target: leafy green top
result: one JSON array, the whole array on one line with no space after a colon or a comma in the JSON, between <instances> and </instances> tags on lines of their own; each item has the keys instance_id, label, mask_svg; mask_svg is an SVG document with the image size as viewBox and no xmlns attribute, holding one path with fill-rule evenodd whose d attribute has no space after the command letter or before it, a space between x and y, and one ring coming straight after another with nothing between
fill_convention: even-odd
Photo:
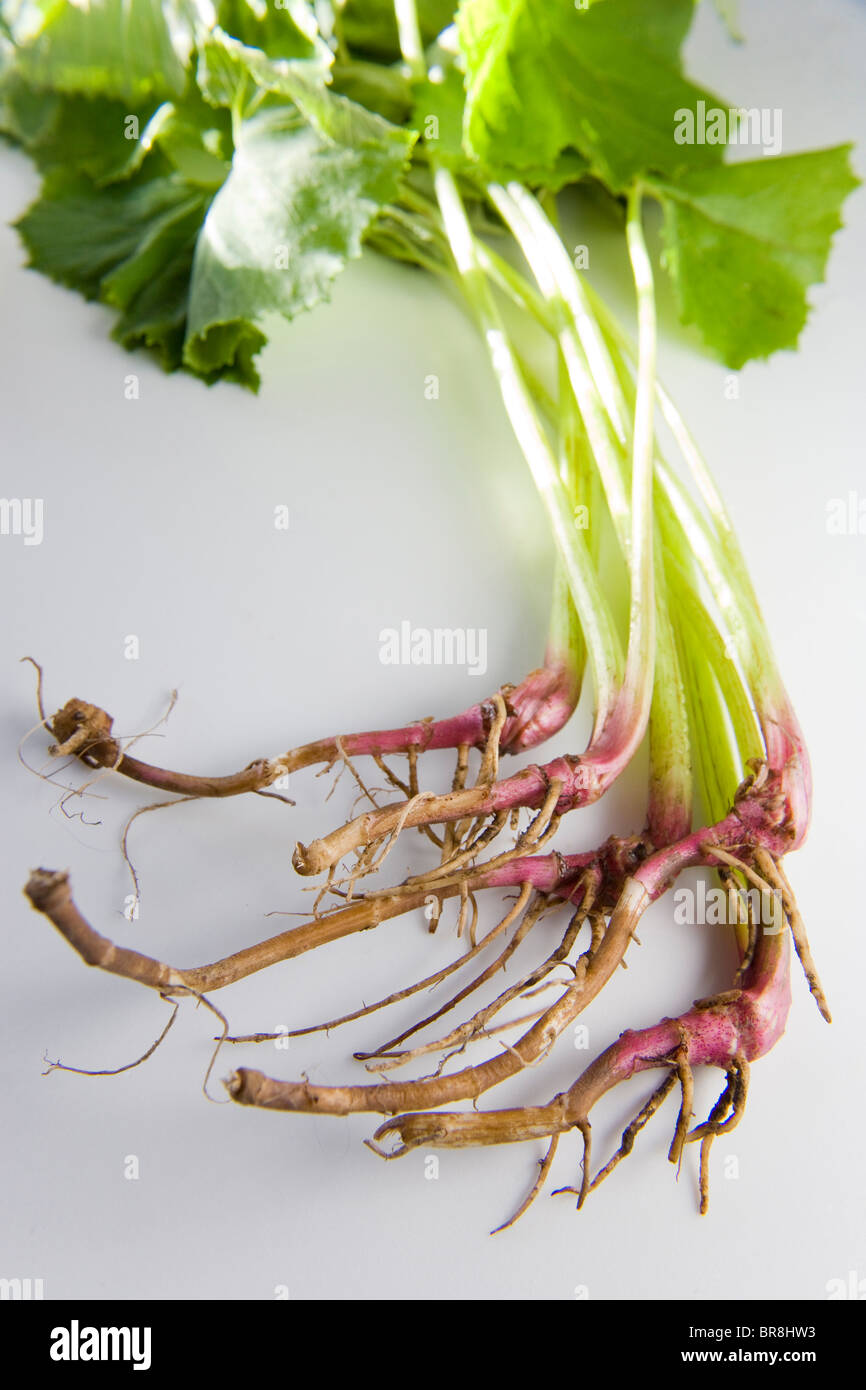
<instances>
[{"instance_id":1,"label":"leafy green top","mask_svg":"<svg viewBox=\"0 0 866 1390\"><path fill-rule=\"evenodd\" d=\"M33 267L117 310L115 336L128 347L147 346L168 369L182 367L209 382L225 376L253 387L268 313L290 317L327 297L332 280L368 239L379 250L427 265L443 257L429 195L431 158L453 168L477 209L485 208L485 184L515 179L537 190L555 191L581 180L600 184L617 200L637 184L662 204L665 256L684 322L694 323L710 350L732 367L795 344L807 314L807 286L821 279L843 200L855 185L846 148L725 163L725 140L733 127L723 103L685 76L679 54L692 18L693 0L467 0L424 0L418 6L422 38L429 46L430 80L411 84L401 66L392 0L218 0L88 0L0 0L0 132L27 149L45 175L41 196L18 224Z\"/></svg>"}]
</instances>

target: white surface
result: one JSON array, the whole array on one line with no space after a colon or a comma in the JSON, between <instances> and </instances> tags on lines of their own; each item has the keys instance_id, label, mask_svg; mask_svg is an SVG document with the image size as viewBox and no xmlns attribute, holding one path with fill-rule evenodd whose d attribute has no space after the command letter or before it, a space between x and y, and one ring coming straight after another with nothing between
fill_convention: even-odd
<instances>
[{"instance_id":1,"label":"white surface","mask_svg":"<svg viewBox=\"0 0 866 1390\"><path fill-rule=\"evenodd\" d=\"M729 500L815 765L814 828L790 869L837 1022L824 1026L797 970L787 1035L755 1069L747 1114L737 1133L715 1147L710 1215L696 1216L696 1151L689 1151L678 1186L666 1159L675 1102L642 1135L632 1157L577 1216L569 1199L543 1197L510 1235L486 1235L518 1202L534 1172L535 1146L441 1153L438 1181L425 1180L423 1151L386 1166L361 1146L377 1117L300 1118L210 1104L200 1094L212 1020L189 1007L148 1065L115 1078L40 1077L42 1052L83 1067L114 1067L137 1055L162 1027L165 1006L137 986L87 969L19 895L30 866L70 867L78 902L99 930L184 966L216 958L281 927L267 910L299 911L310 901L290 866L290 847L337 822L352 801L347 778L330 803L312 772L292 778L297 809L254 798L182 807L143 818L132 832L144 899L137 923L121 916L129 884L116 844L123 819L152 795L116 778L104 780L83 824L58 811L59 793L15 763L15 744L35 719L27 652L44 662L50 709L77 694L112 711L124 735L150 726L177 685L181 697L163 737L139 746L140 756L193 771L221 772L320 735L454 711L538 663L546 617L549 559L543 519L470 326L428 280L370 257L339 280L332 306L272 333L260 398L161 372L108 340L109 314L25 271L11 221L37 189L26 160L0 151L4 495L45 498L45 543L3 537L4 818L2 1080L5 1106L0 1276L43 1277L47 1297L271 1298L280 1284L295 1298L572 1298L580 1285L594 1298L825 1298L829 1279L866 1276L863 1157L862 934L857 888L861 857L864 537L826 534L827 500L863 488L863 192L853 197L800 352L742 371L739 401L724 399L725 375L667 320L660 363ZM730 46L711 13L702 13L690 46L692 72L735 102L783 108L785 152L863 137L864 7L840 0L812 8L765 1L744 6L745 48ZM216 997L237 1031L302 1024L340 1013L437 968L453 949L446 930L431 940L419 915L268 971ZM646 1025L728 982L731 954L717 930L673 926L670 898L653 908L631 962L588 1013L591 1053L575 1051L565 1036L551 1060L487 1097L489 1105L549 1098L625 1027ZM238 1062L330 1083L365 1077L350 1052L388 1036L416 1008L411 1003L329 1037L223 1055L216 1076ZM481 682L458 670L382 667L377 634L405 617L420 625L488 628L490 670ZM642 821L641 774L634 768L600 808L571 819L570 844L584 848ZM613 1098L595 1122L596 1157L606 1154L647 1088ZM595 281L617 301L619 254L590 226ZM577 1137L561 1143L552 1186L577 1180ZM391 858L397 878L424 853L407 839ZM549 751L577 748L587 723L581 716ZM273 530L273 506L290 505L290 532ZM441 376L440 400L423 399L426 374ZM47 739L37 732L26 755L41 766ZM125 635L141 637L141 659L124 660ZM124 400L124 377L139 374L140 400ZM699 1085L704 1106L719 1089L715 1075ZM139 1181L123 1178L129 1154L140 1159ZM448 759L432 764L428 783L448 777ZM739 1180L724 1179L728 1156L739 1159Z\"/></svg>"}]
</instances>

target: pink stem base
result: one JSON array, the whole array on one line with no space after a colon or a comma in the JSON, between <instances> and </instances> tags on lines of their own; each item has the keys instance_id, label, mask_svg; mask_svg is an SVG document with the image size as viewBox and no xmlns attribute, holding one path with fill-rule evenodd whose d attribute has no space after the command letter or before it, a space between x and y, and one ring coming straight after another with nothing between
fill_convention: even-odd
<instances>
[{"instance_id":1,"label":"pink stem base","mask_svg":"<svg viewBox=\"0 0 866 1390\"><path fill-rule=\"evenodd\" d=\"M363 732L322 739L291 750L280 758L255 760L237 773L215 777L189 774L161 768L124 754L119 741L111 735L113 719L98 707L73 698L51 720L60 755L74 751L88 766L107 768L160 791L183 795L219 798L261 790L286 773L323 763L334 763L344 756L383 756L462 747L485 748L496 713L493 700L481 701L458 715L439 720L423 719L398 729ZM518 686L504 686L500 692L506 703L507 715L499 740L499 752L516 754L533 748L558 732L573 714L580 692L580 676L564 662L552 661L529 674Z\"/></svg>"}]
</instances>

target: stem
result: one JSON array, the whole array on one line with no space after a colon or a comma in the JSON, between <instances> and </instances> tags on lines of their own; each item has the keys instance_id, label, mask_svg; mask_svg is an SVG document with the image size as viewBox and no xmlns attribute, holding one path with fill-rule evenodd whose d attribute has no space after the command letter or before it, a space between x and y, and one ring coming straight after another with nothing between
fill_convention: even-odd
<instances>
[{"instance_id":1,"label":"stem","mask_svg":"<svg viewBox=\"0 0 866 1390\"><path fill-rule=\"evenodd\" d=\"M656 319L652 268L642 232L640 190L631 190L626 228L637 298L639 333L639 362L633 448L632 489L632 541L630 559L632 580L628 647L624 688L629 700L622 717L629 728L628 751L629 761L643 735L648 719L654 677L655 641L652 486L654 451L654 392L656 357Z\"/></svg>"},{"instance_id":2,"label":"stem","mask_svg":"<svg viewBox=\"0 0 866 1390\"><path fill-rule=\"evenodd\" d=\"M434 182L443 220L462 285L481 327L509 418L548 515L586 641L596 693L596 725L600 728L606 724L616 702L621 666L619 642L582 534L575 529L570 503L551 446L541 426L475 252L475 242L455 180L449 170L435 168Z\"/></svg>"},{"instance_id":3,"label":"stem","mask_svg":"<svg viewBox=\"0 0 866 1390\"><path fill-rule=\"evenodd\" d=\"M799 727L773 655L770 639L734 528L709 468L679 412L667 392L657 382L656 391L661 411L691 472L715 527L712 533L674 475L666 471L661 480L665 492L698 549L705 575L726 614L757 704L767 715L763 730L775 763L780 765L793 753L806 765L807 759ZM628 336L594 291L587 291L610 348L614 346L633 362L636 352ZM809 780L808 766L804 766L804 779Z\"/></svg>"},{"instance_id":4,"label":"stem","mask_svg":"<svg viewBox=\"0 0 866 1390\"><path fill-rule=\"evenodd\" d=\"M400 48L405 62L413 79L423 81L426 77L426 65L415 0L394 0L394 10L398 31Z\"/></svg>"},{"instance_id":5,"label":"stem","mask_svg":"<svg viewBox=\"0 0 866 1390\"><path fill-rule=\"evenodd\" d=\"M551 331L556 334L577 404L585 426L597 467L602 477L609 508L622 549L628 562L631 539L629 500L622 480L616 439L611 436L609 421L610 415L590 364L577 323L587 335L587 322L573 287L576 276L564 246L535 198L513 182L507 189L497 185L489 185L488 195L516 240L538 284L552 318ZM561 266L560 255L565 257L567 267Z\"/></svg>"},{"instance_id":6,"label":"stem","mask_svg":"<svg viewBox=\"0 0 866 1390\"><path fill-rule=\"evenodd\" d=\"M620 768L632 757L646 730L653 687L655 640L652 497L654 385L655 380L656 328L652 269L642 233L640 191L634 190L629 201L627 236L637 296L640 350L630 505L625 490L621 464L621 449L625 431L621 394L614 370L592 316L578 276L562 242L537 201L521 186L512 182L507 189L491 184L488 194L515 237L553 314L559 344L602 480L613 523L631 573L631 597L626 671L614 714L606 731L597 724L590 755Z\"/></svg>"},{"instance_id":7,"label":"stem","mask_svg":"<svg viewBox=\"0 0 866 1390\"><path fill-rule=\"evenodd\" d=\"M575 269L559 237L532 196L515 184L506 191L494 186L488 193L514 234L544 293L543 307L530 293L520 292L516 273L491 267L512 294L559 339L582 414L592 432L596 458L620 544L627 556L631 543L624 480L623 438L633 389L618 352L626 338ZM720 603L744 667L771 717L763 722L769 747L780 708L785 708L787 723L792 717L770 672L761 663L762 644L752 626L753 594L747 580L738 585L734 571L736 563L744 570L730 524L703 462L666 393L653 386L695 473L704 494L710 499L730 538L725 547L710 531L691 499L660 458L656 465L662 492L660 502L667 537L681 549L696 548L706 578ZM651 274L642 236L635 192L630 208L627 230L643 281L644 343L655 340L655 322L650 320ZM746 697L734 695L734 716L739 715ZM652 407L644 400L644 421L649 422ZM649 380L647 356L644 352L644 377ZM637 355L628 343L630 357Z\"/></svg>"},{"instance_id":8,"label":"stem","mask_svg":"<svg viewBox=\"0 0 866 1390\"><path fill-rule=\"evenodd\" d=\"M656 563L656 668L649 722L650 744L650 778L647 817L647 829L650 840L657 847L676 842L688 833L692 822L692 766L686 693L669 610L667 589L663 568Z\"/></svg>"}]
</instances>

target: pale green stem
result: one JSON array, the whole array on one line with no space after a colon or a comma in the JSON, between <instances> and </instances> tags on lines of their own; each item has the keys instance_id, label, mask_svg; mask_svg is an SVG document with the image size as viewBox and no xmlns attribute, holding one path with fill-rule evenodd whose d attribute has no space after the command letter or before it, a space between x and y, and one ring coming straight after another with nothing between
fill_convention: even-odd
<instances>
[{"instance_id":1,"label":"pale green stem","mask_svg":"<svg viewBox=\"0 0 866 1390\"><path fill-rule=\"evenodd\" d=\"M609 418L614 402L609 393L606 400L592 368L586 347L596 344L571 283L577 278L564 246L537 201L513 182L507 189L495 184L488 187L488 195L514 236L538 284L553 321L553 326L604 486L609 509L627 563L631 546L631 519L629 499L623 482L617 441L611 437ZM555 264L557 245L567 264L565 268ZM597 367L599 354L594 352Z\"/></svg>"},{"instance_id":2,"label":"pale green stem","mask_svg":"<svg viewBox=\"0 0 866 1390\"><path fill-rule=\"evenodd\" d=\"M772 653L769 637L741 549L728 513L707 465L675 404L658 382L656 388L661 412L693 477L714 524L713 532L669 469L662 478L664 488L684 526L687 509L689 515L688 530L691 539L701 532L700 551L705 558L714 557L712 566L702 566L709 584L719 583L725 599L725 615L756 697L775 707L780 696L786 701L783 684ZM635 361L635 348L629 337L594 291L588 290L592 305L610 345L611 339L628 359Z\"/></svg>"},{"instance_id":3,"label":"pale green stem","mask_svg":"<svg viewBox=\"0 0 866 1390\"><path fill-rule=\"evenodd\" d=\"M619 641L581 532L575 528L570 499L560 476L558 464L538 417L495 305L487 280L475 254L475 241L456 183L448 169L435 168L434 182L443 222L464 290L481 328L509 418L546 510L584 633L596 692L596 728L603 728L612 712L619 689L622 664Z\"/></svg>"},{"instance_id":4,"label":"pale green stem","mask_svg":"<svg viewBox=\"0 0 866 1390\"><path fill-rule=\"evenodd\" d=\"M656 348L656 314L652 266L643 235L640 191L635 189L629 194L626 233L637 298L639 342L639 358L633 441L630 568L631 588L629 631L624 688L634 703L629 717L638 743L648 722L654 677L655 639L653 485Z\"/></svg>"},{"instance_id":5,"label":"pale green stem","mask_svg":"<svg viewBox=\"0 0 866 1390\"><path fill-rule=\"evenodd\" d=\"M699 597L692 567L680 560L672 551L668 526L662 525L662 535L668 534L668 555L666 567L669 588L684 619L694 631L707 663L714 671L727 708L736 741L739 759L732 792L742 777L742 772L749 758L762 756L764 750L760 726L731 653L710 614Z\"/></svg>"},{"instance_id":6,"label":"pale green stem","mask_svg":"<svg viewBox=\"0 0 866 1390\"><path fill-rule=\"evenodd\" d=\"M400 49L411 76L415 79L422 80L426 77L426 65L415 0L394 0L394 9L398 32Z\"/></svg>"},{"instance_id":7,"label":"pale green stem","mask_svg":"<svg viewBox=\"0 0 866 1390\"><path fill-rule=\"evenodd\" d=\"M641 514L651 527L652 390L647 388L650 436L638 441L640 465L637 471L639 513L633 513L627 489L624 441L628 434L629 410L615 368L576 271L558 233L537 201L517 184L490 186L487 193L517 240L543 295L541 301L508 264L491 251L487 268L514 301L530 311L539 323L557 336L562 358L593 449L596 468L591 475L595 484L600 476L620 547L627 564L635 548L633 529L639 534ZM663 595L649 607L650 624L644 623L646 596L640 592L640 573L633 575L632 618L649 631L641 634L652 644L652 622L658 621L656 649L661 679L646 683L640 720L652 712L650 818L663 835L662 822L685 834L691 802L691 773L685 699L669 615ZM643 329L653 347L645 366L645 381L651 381L655 333L651 271L641 237L635 250L639 287L644 306ZM646 530L637 539L638 564L651 565L652 541ZM637 664L643 659L640 640L630 646ZM592 507L594 534L599 535Z\"/></svg>"},{"instance_id":8,"label":"pale green stem","mask_svg":"<svg viewBox=\"0 0 866 1390\"><path fill-rule=\"evenodd\" d=\"M506 187L508 194L525 219L542 251L557 289L567 309L585 353L592 379L605 413L620 443L625 446L629 437L632 423L620 391L618 380L584 284L557 230L537 199L519 183L513 182Z\"/></svg>"},{"instance_id":9,"label":"pale green stem","mask_svg":"<svg viewBox=\"0 0 866 1390\"><path fill-rule=\"evenodd\" d=\"M647 822L651 840L658 846L671 844L684 837L691 828L692 796L692 765L686 694L669 608L664 568L656 562L656 670L649 720L650 754L650 779Z\"/></svg>"},{"instance_id":10,"label":"pale green stem","mask_svg":"<svg viewBox=\"0 0 866 1390\"><path fill-rule=\"evenodd\" d=\"M731 804L731 795L724 792L731 779L726 775L731 754L724 707L719 688L712 669L707 663L694 629L687 620L677 625L677 641L680 660L686 675L687 698L692 745L695 750L697 779L703 807L703 821L707 824L714 824L726 814ZM735 788L740 778L736 773L733 780Z\"/></svg>"},{"instance_id":11,"label":"pale green stem","mask_svg":"<svg viewBox=\"0 0 866 1390\"><path fill-rule=\"evenodd\" d=\"M628 338L574 266L565 247L532 194L512 183L506 192L522 214L540 248L544 247L544 259L537 251L531 260L529 240L510 219L501 193L489 190L495 205L511 227L539 283L548 305L548 328L560 334L561 306L567 305L584 352L584 362L593 362L589 388L598 392L598 404L587 415L580 383L572 378L582 413L587 421L594 420L593 443L615 525L622 540L626 515L622 486L617 481L609 434L605 436L597 420L602 406L618 441L623 440L628 407L605 334L614 337L619 348L635 360L635 349ZM742 666L757 694L774 709L781 684L769 650L769 643L754 593L731 522L706 465L669 395L656 383L656 393L661 410L693 474L719 533L716 538L674 474L659 460L656 473L681 525L698 550L704 575L717 596ZM536 273L536 260L546 259L548 279L543 282ZM539 318L539 306L524 295L524 305ZM511 279L511 291L517 294L517 283Z\"/></svg>"},{"instance_id":12,"label":"pale green stem","mask_svg":"<svg viewBox=\"0 0 866 1390\"><path fill-rule=\"evenodd\" d=\"M538 203L516 183L506 189L492 184L487 193L516 238L547 302L553 311L559 345L603 482L610 512L630 569L631 593L628 649L625 678L609 736L617 760L632 757L646 730L652 694L655 647L655 607L653 595L653 558L652 483L655 345L655 315L652 270L640 227L640 200L636 194L631 206L629 247L637 293L643 369L639 376L640 409L636 431L631 504L625 492L620 464L620 442L611 436L607 412L616 409L614 390L619 388L612 368L605 367L606 355L601 337L572 287L564 292L553 266L558 261L558 273L564 285L575 276L561 240ZM594 373L603 370L608 388L607 403L596 384ZM574 315L581 314L583 339Z\"/></svg>"}]
</instances>

